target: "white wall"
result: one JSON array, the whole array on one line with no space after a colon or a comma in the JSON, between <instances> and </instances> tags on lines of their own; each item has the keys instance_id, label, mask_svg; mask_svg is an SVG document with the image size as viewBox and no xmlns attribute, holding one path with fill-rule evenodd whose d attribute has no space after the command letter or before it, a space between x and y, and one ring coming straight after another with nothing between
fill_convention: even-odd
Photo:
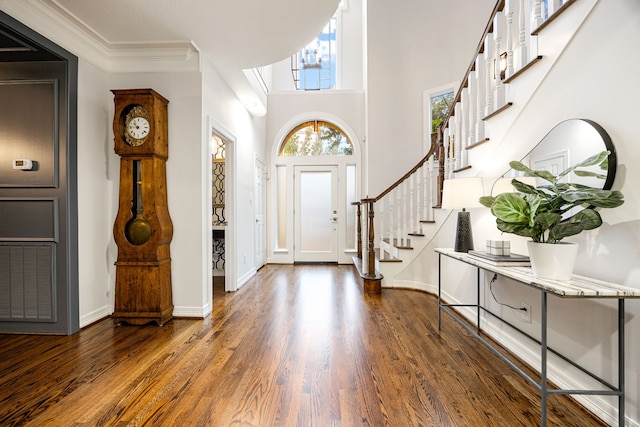
<instances>
[{"instance_id":1,"label":"white wall","mask_svg":"<svg viewBox=\"0 0 640 427\"><path fill-rule=\"evenodd\" d=\"M113 153L114 144L111 129L113 106L109 104L109 87L107 74L81 58L78 63L78 111L77 115L78 129L78 185L79 289L80 327L84 326L113 313L113 283L115 276L113 252L115 248L112 231L116 213L112 201L116 196L118 188L118 174L114 174L108 159Z\"/></svg>"},{"instance_id":2,"label":"white wall","mask_svg":"<svg viewBox=\"0 0 640 427\"><path fill-rule=\"evenodd\" d=\"M363 77L363 63L364 59L363 50L363 39L364 35L363 26L363 0L351 0L342 3L346 6L339 10L337 18L337 36L338 40L337 55L337 89L346 90L364 90Z\"/></svg>"},{"instance_id":3,"label":"white wall","mask_svg":"<svg viewBox=\"0 0 640 427\"><path fill-rule=\"evenodd\" d=\"M374 197L413 167L426 153L422 150L423 128L422 94L424 90L439 87L461 78L468 67L495 2L491 0L470 1L458 0L439 2L411 1L399 7L397 3L381 0L369 0L367 4L368 19L366 24L367 40L367 69L368 123L367 136L369 155L369 170L378 172L370 172L367 191Z\"/></svg>"}]
</instances>

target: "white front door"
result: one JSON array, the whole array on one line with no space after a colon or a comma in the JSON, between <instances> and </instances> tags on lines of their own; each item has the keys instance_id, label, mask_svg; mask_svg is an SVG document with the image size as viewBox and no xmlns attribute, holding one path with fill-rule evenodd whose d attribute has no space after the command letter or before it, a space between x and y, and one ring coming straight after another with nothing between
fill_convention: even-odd
<instances>
[{"instance_id":1,"label":"white front door","mask_svg":"<svg viewBox=\"0 0 640 427\"><path fill-rule=\"evenodd\" d=\"M294 233L294 262L338 262L337 239L338 222L337 193L337 166L333 165L326 166L295 166L294 171L295 190Z\"/></svg>"},{"instance_id":2,"label":"white front door","mask_svg":"<svg viewBox=\"0 0 640 427\"><path fill-rule=\"evenodd\" d=\"M265 195L266 189L264 184L265 178L265 164L257 158L255 160L255 216L255 267L258 269L265 265L266 237L266 231L264 222L265 218Z\"/></svg>"}]
</instances>

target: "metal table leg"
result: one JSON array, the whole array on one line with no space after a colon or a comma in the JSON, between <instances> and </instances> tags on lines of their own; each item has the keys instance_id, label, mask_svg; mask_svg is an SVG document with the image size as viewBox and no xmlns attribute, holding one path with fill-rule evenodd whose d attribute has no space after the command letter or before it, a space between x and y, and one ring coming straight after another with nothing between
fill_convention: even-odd
<instances>
[{"instance_id":1,"label":"metal table leg","mask_svg":"<svg viewBox=\"0 0 640 427\"><path fill-rule=\"evenodd\" d=\"M548 390L547 377L547 293L544 291L541 292L541 426L546 427L547 423L547 394Z\"/></svg>"},{"instance_id":2,"label":"metal table leg","mask_svg":"<svg viewBox=\"0 0 640 427\"><path fill-rule=\"evenodd\" d=\"M438 329L440 332L441 328L441 277L442 273L441 262L442 254L439 253L438 256Z\"/></svg>"},{"instance_id":3,"label":"metal table leg","mask_svg":"<svg viewBox=\"0 0 640 427\"><path fill-rule=\"evenodd\" d=\"M477 303L476 307L477 313L477 324L476 322L477 327L477 331L480 332L481 328L480 321L480 313L481 309L480 308L480 268L477 268Z\"/></svg>"},{"instance_id":4,"label":"metal table leg","mask_svg":"<svg viewBox=\"0 0 640 427\"><path fill-rule=\"evenodd\" d=\"M618 387L620 392L619 399L619 426L623 427L625 423L625 352L624 311L625 313L624 299L619 299L618 302Z\"/></svg>"}]
</instances>

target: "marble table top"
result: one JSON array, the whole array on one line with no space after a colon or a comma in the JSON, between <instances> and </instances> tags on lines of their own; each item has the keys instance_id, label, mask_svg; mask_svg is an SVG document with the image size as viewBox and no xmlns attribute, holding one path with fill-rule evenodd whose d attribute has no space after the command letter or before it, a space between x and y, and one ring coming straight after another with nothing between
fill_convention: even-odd
<instances>
[{"instance_id":1,"label":"marble table top","mask_svg":"<svg viewBox=\"0 0 640 427\"><path fill-rule=\"evenodd\" d=\"M570 280L562 281L534 277L531 267L508 267L496 266L462 252L457 252L449 248L436 248L435 252L463 262L501 275L560 297L589 298L640 298L640 289L574 274Z\"/></svg>"}]
</instances>

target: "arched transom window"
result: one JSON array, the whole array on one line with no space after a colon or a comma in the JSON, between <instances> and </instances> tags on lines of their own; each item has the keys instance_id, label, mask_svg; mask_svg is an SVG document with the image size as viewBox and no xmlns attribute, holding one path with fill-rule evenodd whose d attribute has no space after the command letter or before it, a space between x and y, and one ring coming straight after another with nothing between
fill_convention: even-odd
<instances>
[{"instance_id":1,"label":"arched transom window","mask_svg":"<svg viewBox=\"0 0 640 427\"><path fill-rule=\"evenodd\" d=\"M315 120L305 122L293 128L286 137L280 148L279 156L347 156L353 154L353 145L349 139L340 128L329 122Z\"/></svg>"}]
</instances>

